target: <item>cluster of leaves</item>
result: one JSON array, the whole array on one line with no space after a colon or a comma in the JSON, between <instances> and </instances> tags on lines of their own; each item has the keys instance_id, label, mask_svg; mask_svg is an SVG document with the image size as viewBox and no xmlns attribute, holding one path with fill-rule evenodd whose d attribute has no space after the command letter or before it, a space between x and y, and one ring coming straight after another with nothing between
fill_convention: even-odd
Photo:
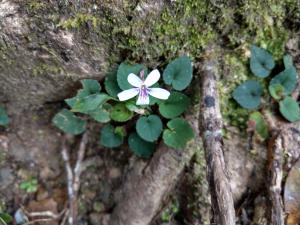
<instances>
[{"instance_id":1,"label":"cluster of leaves","mask_svg":"<svg viewBox=\"0 0 300 225\"><path fill-rule=\"evenodd\" d=\"M163 78L164 84L155 84L156 88L165 85L171 92L170 97L164 101L159 100L150 96L150 104L146 106L142 106L136 105L136 100L132 99L121 103L117 98L117 94L133 87L128 83L127 78L130 73L139 74L143 69L145 77L148 75L148 69L144 66L140 64L131 65L126 63L121 63L116 71L109 73L106 77L104 83L105 90L103 90L97 80L86 79L81 81L83 87L77 93L75 97L64 100L71 109L62 109L52 120L55 126L67 133L78 135L85 131L88 119L92 119L101 123L105 123L100 132L100 144L105 147L114 148L121 146L127 137L127 142L130 149L138 156L147 158L151 156L160 140L161 136L165 144L175 149L182 149L194 136L193 131L187 121L180 117L186 110L190 103L189 97L179 91L186 89L191 82L192 78L192 67L190 59L186 56L182 56L169 63L163 73Z\"/></svg>"},{"instance_id":2,"label":"cluster of leaves","mask_svg":"<svg viewBox=\"0 0 300 225\"><path fill-rule=\"evenodd\" d=\"M267 78L268 86L268 92L279 106L279 110L282 116L287 120L291 122L294 122L300 119L300 108L298 102L290 96L296 87L297 83L297 73L292 61L292 57L289 55L284 55L283 62L284 68L280 73L273 75L274 73L275 63L271 54L265 50L254 45L252 45L251 49L250 68L252 72L259 80L249 80L238 86L233 93L233 98L244 108L251 110L258 110L261 104L261 98L264 92L264 90L261 83L266 82L262 80ZM268 136L267 126L260 112L254 111L250 116L250 121L252 121L256 124L255 128L257 133L264 139Z\"/></svg>"},{"instance_id":3,"label":"cluster of leaves","mask_svg":"<svg viewBox=\"0 0 300 225\"><path fill-rule=\"evenodd\" d=\"M9 123L9 118L4 108L0 106L0 126L2 126L6 127Z\"/></svg>"}]
</instances>

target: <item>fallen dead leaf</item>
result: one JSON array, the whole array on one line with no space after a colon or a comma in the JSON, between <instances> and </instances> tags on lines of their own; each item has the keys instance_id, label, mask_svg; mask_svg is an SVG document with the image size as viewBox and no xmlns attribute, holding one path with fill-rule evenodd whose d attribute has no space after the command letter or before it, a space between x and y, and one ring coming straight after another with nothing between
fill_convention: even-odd
<instances>
[{"instance_id":1,"label":"fallen dead leaf","mask_svg":"<svg viewBox=\"0 0 300 225\"><path fill-rule=\"evenodd\" d=\"M57 215L58 213L57 206L57 202L55 201L51 198L47 198L39 201L31 201L26 208L26 209L29 213L44 212L48 211L52 213ZM38 225L58 225L58 221L56 220L51 220L51 221L36 223ZM44 218L48 218L50 217L43 216L35 217L31 216L30 218L30 222L31 221Z\"/></svg>"}]
</instances>

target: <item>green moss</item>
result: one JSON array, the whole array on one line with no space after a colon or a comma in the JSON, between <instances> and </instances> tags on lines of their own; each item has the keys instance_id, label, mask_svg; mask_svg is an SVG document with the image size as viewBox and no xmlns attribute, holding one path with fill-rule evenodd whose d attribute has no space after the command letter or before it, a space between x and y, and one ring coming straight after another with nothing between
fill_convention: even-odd
<instances>
[{"instance_id":1,"label":"green moss","mask_svg":"<svg viewBox=\"0 0 300 225\"><path fill-rule=\"evenodd\" d=\"M169 60L181 54L189 54L193 57L198 56L203 48L212 40L216 37L216 31L212 28L211 24L205 23L205 19L207 14L212 14L213 11L211 5L205 1L179 1L174 3L174 7L170 8L166 7L158 17L150 14L145 20L135 21L132 25L132 31L128 41L128 45L132 51L132 58L146 59L148 61L154 60L163 57ZM139 29L146 27L147 25L147 35ZM149 19L151 16L154 18Z\"/></svg>"},{"instance_id":2,"label":"green moss","mask_svg":"<svg viewBox=\"0 0 300 225\"><path fill-rule=\"evenodd\" d=\"M61 22L57 25L62 27L65 29L78 29L84 25L88 24L88 23L92 24L93 28L96 28L100 22L100 17L97 17L93 15L86 13L77 13L76 15Z\"/></svg>"},{"instance_id":3,"label":"green moss","mask_svg":"<svg viewBox=\"0 0 300 225\"><path fill-rule=\"evenodd\" d=\"M232 93L235 88L240 84L248 79L252 76L248 68L247 60L249 59L245 56L245 51L239 51L239 53L230 52L224 55L224 67L225 75L222 76L218 84L218 88L220 99L221 110L222 114L225 124L234 126L238 127L242 130L245 130L246 124L249 114L248 110L241 108L232 98Z\"/></svg>"},{"instance_id":4,"label":"green moss","mask_svg":"<svg viewBox=\"0 0 300 225\"><path fill-rule=\"evenodd\" d=\"M171 222L172 218L174 218L174 217L179 211L179 203L176 199L172 199L172 200L168 206L168 207L163 210L161 214L161 218L162 222L168 223L166 222Z\"/></svg>"},{"instance_id":5,"label":"green moss","mask_svg":"<svg viewBox=\"0 0 300 225\"><path fill-rule=\"evenodd\" d=\"M27 1L26 3L28 10L33 11L37 11L45 8L46 7L45 2L44 2L40 0L29 0L31 1Z\"/></svg>"},{"instance_id":6,"label":"green moss","mask_svg":"<svg viewBox=\"0 0 300 225\"><path fill-rule=\"evenodd\" d=\"M62 74L64 71L65 70L61 67L57 67L59 66L52 65L45 63L38 63L32 70L32 75L34 76L38 76L46 74Z\"/></svg>"}]
</instances>

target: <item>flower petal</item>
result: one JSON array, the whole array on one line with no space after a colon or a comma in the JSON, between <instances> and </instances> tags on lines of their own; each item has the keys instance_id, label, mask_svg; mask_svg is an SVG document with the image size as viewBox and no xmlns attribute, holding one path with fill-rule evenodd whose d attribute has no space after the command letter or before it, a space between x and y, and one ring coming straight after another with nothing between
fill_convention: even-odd
<instances>
[{"instance_id":1,"label":"flower petal","mask_svg":"<svg viewBox=\"0 0 300 225\"><path fill-rule=\"evenodd\" d=\"M120 101L125 101L134 97L137 95L138 95L139 91L139 89L137 88L133 88L131 89L130 89L123 91L118 94L118 97Z\"/></svg>"},{"instance_id":2,"label":"flower petal","mask_svg":"<svg viewBox=\"0 0 300 225\"><path fill-rule=\"evenodd\" d=\"M149 105L150 101L148 93L147 95L142 95L140 94L137 100L136 104L139 105Z\"/></svg>"},{"instance_id":3,"label":"flower petal","mask_svg":"<svg viewBox=\"0 0 300 225\"><path fill-rule=\"evenodd\" d=\"M148 74L148 75L144 82L145 86L149 87L156 83L160 78L160 72L156 69L152 71Z\"/></svg>"},{"instance_id":4,"label":"flower petal","mask_svg":"<svg viewBox=\"0 0 300 225\"><path fill-rule=\"evenodd\" d=\"M140 87L142 84L143 83L141 79L136 75L132 73L130 73L127 78L128 82L133 86L136 87Z\"/></svg>"},{"instance_id":5,"label":"flower petal","mask_svg":"<svg viewBox=\"0 0 300 225\"><path fill-rule=\"evenodd\" d=\"M149 94L154 97L160 99L166 100L170 96L170 92L164 89L160 88L149 88Z\"/></svg>"}]
</instances>

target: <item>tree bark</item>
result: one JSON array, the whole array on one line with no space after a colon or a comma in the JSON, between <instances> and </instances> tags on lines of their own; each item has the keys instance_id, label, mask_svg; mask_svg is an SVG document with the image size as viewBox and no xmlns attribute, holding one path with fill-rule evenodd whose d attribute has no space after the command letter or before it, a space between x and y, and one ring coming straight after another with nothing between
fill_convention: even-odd
<instances>
[{"instance_id":1,"label":"tree bark","mask_svg":"<svg viewBox=\"0 0 300 225\"><path fill-rule=\"evenodd\" d=\"M222 120L220 111L219 100L217 89L217 77L218 63L217 61L218 55L214 46L210 46L207 50L202 60L199 64L200 68L199 76L201 76L202 88L201 117L201 126L200 124L203 139L207 165L207 175L212 198L213 218L213 224L228 225L235 225L235 215L234 204L228 177L224 160L223 150L222 129Z\"/></svg>"},{"instance_id":2,"label":"tree bark","mask_svg":"<svg viewBox=\"0 0 300 225\"><path fill-rule=\"evenodd\" d=\"M283 157L283 150L284 148L282 131L274 131L273 136L269 142L268 150L269 152L269 166L268 170L269 174L267 186L268 186L269 194L270 206L269 211L270 209L270 214L269 225L284 225L284 216L283 203L281 194L282 190L283 172L283 166L284 162Z\"/></svg>"},{"instance_id":3,"label":"tree bark","mask_svg":"<svg viewBox=\"0 0 300 225\"><path fill-rule=\"evenodd\" d=\"M185 149L179 150L172 149L162 144L160 146L148 165L144 169L139 169L140 173L130 173L125 184L122 185L123 187L121 194L121 199L119 200L117 205L110 217L109 225L146 225L150 224L162 205L163 199L167 196L175 185L186 164L188 164L193 154L199 147L201 143L199 138L195 138ZM196 134L198 131L198 118L197 113L190 117L189 121L193 128Z\"/></svg>"}]
</instances>

